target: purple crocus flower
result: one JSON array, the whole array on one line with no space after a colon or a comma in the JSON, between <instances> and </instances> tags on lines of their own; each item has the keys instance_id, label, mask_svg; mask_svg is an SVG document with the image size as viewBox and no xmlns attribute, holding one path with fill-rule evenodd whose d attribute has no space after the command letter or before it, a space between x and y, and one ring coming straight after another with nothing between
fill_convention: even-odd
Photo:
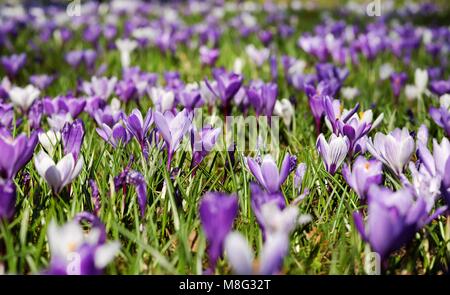
<instances>
[{"instance_id":1,"label":"purple crocus flower","mask_svg":"<svg viewBox=\"0 0 450 295\"><path fill-rule=\"evenodd\" d=\"M30 76L30 82L35 86L41 90L44 90L50 86L54 79L54 78L55 77L43 74L41 75L34 75Z\"/></svg>"},{"instance_id":2,"label":"purple crocus flower","mask_svg":"<svg viewBox=\"0 0 450 295\"><path fill-rule=\"evenodd\" d=\"M49 268L44 274L57 275L99 275L111 260L112 261L120 248L120 242L106 242L104 226L100 221L93 223L91 230L87 234L76 219L67 223L62 226L58 226L54 220L50 223L47 234L51 253L51 259Z\"/></svg>"},{"instance_id":3,"label":"purple crocus flower","mask_svg":"<svg viewBox=\"0 0 450 295\"><path fill-rule=\"evenodd\" d=\"M426 207L426 201L421 197L414 196L409 189L402 189L396 192L384 187L380 187L373 185L368 192L368 218L366 226L364 228L363 217L358 211L353 214L356 227L363 239L369 243L374 251L380 255L382 260L385 260L391 252L396 250L413 238L414 234L440 214L441 214L444 208L438 209L431 217Z\"/></svg>"},{"instance_id":4,"label":"purple crocus flower","mask_svg":"<svg viewBox=\"0 0 450 295\"><path fill-rule=\"evenodd\" d=\"M214 66L217 61L217 60L219 57L220 53L219 49L215 48L209 48L205 46L203 46L199 48L200 58L202 65L213 66Z\"/></svg>"},{"instance_id":5,"label":"purple crocus flower","mask_svg":"<svg viewBox=\"0 0 450 295\"><path fill-rule=\"evenodd\" d=\"M0 178L6 179L10 179L14 178L18 171L28 163L32 157L36 146L38 141L37 133L33 132L29 138L24 134L22 134L14 138L7 132L0 132Z\"/></svg>"},{"instance_id":6,"label":"purple crocus flower","mask_svg":"<svg viewBox=\"0 0 450 295\"><path fill-rule=\"evenodd\" d=\"M318 151L323 161L326 171L333 175L334 175L345 159L350 147L350 143L347 136L337 136L334 134L332 134L328 142L326 140L323 134L320 134L317 140L316 145Z\"/></svg>"},{"instance_id":7,"label":"purple crocus flower","mask_svg":"<svg viewBox=\"0 0 450 295\"><path fill-rule=\"evenodd\" d=\"M166 144L168 154L167 169L170 169L171 161L174 153L177 149L181 141L185 135L190 129L192 124L192 113L190 113L185 109L174 116L171 112L166 112L164 115L156 111L154 112L155 122L158 132L163 138Z\"/></svg>"},{"instance_id":8,"label":"purple crocus flower","mask_svg":"<svg viewBox=\"0 0 450 295\"><path fill-rule=\"evenodd\" d=\"M61 114L69 113L72 118L77 118L84 110L87 103L86 99L81 98L77 98L60 96L55 99L45 98L42 100L43 106L43 110L46 115Z\"/></svg>"},{"instance_id":9,"label":"purple crocus flower","mask_svg":"<svg viewBox=\"0 0 450 295\"><path fill-rule=\"evenodd\" d=\"M397 99L399 97L401 90L405 85L407 80L407 74L403 72L398 72L400 73L393 72L390 77L391 87L394 95Z\"/></svg>"},{"instance_id":10,"label":"purple crocus flower","mask_svg":"<svg viewBox=\"0 0 450 295\"><path fill-rule=\"evenodd\" d=\"M400 176L402 173L404 168L410 159L415 150L415 143L407 128L406 127L402 129L397 128L388 134L386 135L377 131L373 140L371 138L367 143L368 151L376 158L391 169L396 175Z\"/></svg>"},{"instance_id":11,"label":"purple crocus flower","mask_svg":"<svg viewBox=\"0 0 450 295\"><path fill-rule=\"evenodd\" d=\"M11 78L15 77L20 70L22 69L26 62L26 57L27 57L25 53L21 53L23 54L14 54L10 56L2 56L0 60L3 67L8 76Z\"/></svg>"},{"instance_id":12,"label":"purple crocus flower","mask_svg":"<svg viewBox=\"0 0 450 295\"><path fill-rule=\"evenodd\" d=\"M264 46L268 46L271 42L273 38L273 33L271 31L267 30L263 30L259 32L258 35L259 40L263 43Z\"/></svg>"},{"instance_id":13,"label":"purple crocus flower","mask_svg":"<svg viewBox=\"0 0 450 295\"><path fill-rule=\"evenodd\" d=\"M446 106L442 106L439 108L431 107L429 111L429 113L434 122L440 127L443 128L448 137L449 135L450 137L450 111Z\"/></svg>"},{"instance_id":14,"label":"purple crocus flower","mask_svg":"<svg viewBox=\"0 0 450 295\"><path fill-rule=\"evenodd\" d=\"M278 88L275 83L253 83L246 91L249 101L253 106L258 117L260 114L264 114L267 116L272 116L277 96Z\"/></svg>"},{"instance_id":15,"label":"purple crocus flower","mask_svg":"<svg viewBox=\"0 0 450 295\"><path fill-rule=\"evenodd\" d=\"M441 96L447 93L450 93L450 80L438 80L436 81L431 81L429 87L431 91L432 92L437 95L440 96Z\"/></svg>"},{"instance_id":16,"label":"purple crocus flower","mask_svg":"<svg viewBox=\"0 0 450 295\"><path fill-rule=\"evenodd\" d=\"M191 168L197 167L214 147L221 132L221 128L214 128L208 125L204 127L199 131L192 129L191 134L191 145L193 153L192 157Z\"/></svg>"},{"instance_id":17,"label":"purple crocus flower","mask_svg":"<svg viewBox=\"0 0 450 295\"><path fill-rule=\"evenodd\" d=\"M126 128L119 122L114 125L115 126L109 127L107 124L103 123L100 128L96 128L96 131L101 138L110 144L115 148L121 143L125 145L130 141L131 137L131 136Z\"/></svg>"},{"instance_id":18,"label":"purple crocus flower","mask_svg":"<svg viewBox=\"0 0 450 295\"><path fill-rule=\"evenodd\" d=\"M243 80L243 76L233 73L228 73L217 69L213 71L213 76L217 84L213 88L213 85L207 80L205 80L206 84L210 90L216 97L221 99L225 115L229 115L229 105L231 101L241 87Z\"/></svg>"},{"instance_id":19,"label":"purple crocus flower","mask_svg":"<svg viewBox=\"0 0 450 295\"><path fill-rule=\"evenodd\" d=\"M367 197L367 193L369 189L373 184L377 185L381 184L382 180L382 163L374 159L370 160L366 160L363 156L359 156L355 161L350 170L350 166L344 163L342 170L342 174L347 183L357 194L361 199L365 199Z\"/></svg>"},{"instance_id":20,"label":"purple crocus flower","mask_svg":"<svg viewBox=\"0 0 450 295\"><path fill-rule=\"evenodd\" d=\"M177 97L180 102L188 111L192 111L196 108L200 108L204 103L204 101L201 97L199 89L198 89L191 87L185 87L185 88L179 91Z\"/></svg>"},{"instance_id":21,"label":"purple crocus flower","mask_svg":"<svg viewBox=\"0 0 450 295\"><path fill-rule=\"evenodd\" d=\"M70 153L74 155L76 161L78 159L85 134L83 120L78 119L71 123L67 122L64 126L61 132L62 136L62 140L64 149L64 154L66 155Z\"/></svg>"},{"instance_id":22,"label":"purple crocus flower","mask_svg":"<svg viewBox=\"0 0 450 295\"><path fill-rule=\"evenodd\" d=\"M247 166L249 170L257 180L261 186L265 189L270 193L275 193L280 191L282 185L285 181L291 172L295 169L295 165L292 165L296 158L286 153L279 171L275 161L271 155L265 155L263 159L261 164L259 164L253 159L248 157L246 158Z\"/></svg>"},{"instance_id":23,"label":"purple crocus flower","mask_svg":"<svg viewBox=\"0 0 450 295\"><path fill-rule=\"evenodd\" d=\"M141 112L137 109L133 109L132 113L128 117L124 119L124 123L129 132L134 136L140 145L143 153L146 159L148 156L148 143L147 134L153 121L153 113L151 109L148 110L144 120Z\"/></svg>"},{"instance_id":24,"label":"purple crocus flower","mask_svg":"<svg viewBox=\"0 0 450 295\"><path fill-rule=\"evenodd\" d=\"M4 180L0 180L0 220L4 219L8 220L12 218L14 214L15 210L16 196L16 190L15 186L13 182L9 180L5 181Z\"/></svg>"},{"instance_id":25,"label":"purple crocus flower","mask_svg":"<svg viewBox=\"0 0 450 295\"><path fill-rule=\"evenodd\" d=\"M232 228L234 220L238 211L238 198L234 195L230 196L222 193L214 192L209 192L205 194L200 203L199 210L200 218L205 235L208 242L209 267L208 272L213 273L215 267L218 259L222 255L224 243L226 237Z\"/></svg>"}]
</instances>

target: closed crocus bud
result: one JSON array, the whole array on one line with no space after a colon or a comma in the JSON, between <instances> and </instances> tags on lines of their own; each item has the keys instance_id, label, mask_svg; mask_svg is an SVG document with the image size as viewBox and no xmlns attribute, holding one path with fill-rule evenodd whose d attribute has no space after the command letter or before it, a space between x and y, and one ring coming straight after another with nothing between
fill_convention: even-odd
<instances>
[{"instance_id":1,"label":"closed crocus bud","mask_svg":"<svg viewBox=\"0 0 450 295\"><path fill-rule=\"evenodd\" d=\"M12 218L14 214L15 210L16 194L16 189L14 183L11 181L6 181L0 180L0 220L4 219L8 220Z\"/></svg>"},{"instance_id":2,"label":"closed crocus bud","mask_svg":"<svg viewBox=\"0 0 450 295\"><path fill-rule=\"evenodd\" d=\"M76 161L74 156L71 152L65 156L56 164L53 160L48 154L41 150L34 158L34 162L36 169L41 177L46 181L55 193L59 193L63 188L74 180L78 175L81 171L84 161L82 155Z\"/></svg>"},{"instance_id":3,"label":"closed crocus bud","mask_svg":"<svg viewBox=\"0 0 450 295\"><path fill-rule=\"evenodd\" d=\"M420 93L424 93L427 88L428 80L428 73L426 69L424 70L420 69L416 69L415 72L415 85Z\"/></svg>"},{"instance_id":4,"label":"closed crocus bud","mask_svg":"<svg viewBox=\"0 0 450 295\"><path fill-rule=\"evenodd\" d=\"M357 194L361 199L365 199L367 197L367 193L370 187L375 184L377 185L381 183L382 179L382 163L377 160L366 160L363 156L359 156L355 161L351 168L346 164L343 165L342 172L344 178L348 184Z\"/></svg>"},{"instance_id":5,"label":"closed crocus bud","mask_svg":"<svg viewBox=\"0 0 450 295\"><path fill-rule=\"evenodd\" d=\"M368 151L376 158L382 162L398 175L402 174L404 168L410 159L415 150L415 143L407 128L401 129L398 128L386 135L382 133L377 132L373 140L371 138L367 143Z\"/></svg>"},{"instance_id":6,"label":"closed crocus bud","mask_svg":"<svg viewBox=\"0 0 450 295\"><path fill-rule=\"evenodd\" d=\"M337 171L345 159L349 150L350 146L350 142L346 136L337 136L333 133L327 142L323 134L320 134L317 140L316 146L319 153L323 161L326 170L332 175Z\"/></svg>"},{"instance_id":7,"label":"closed crocus bud","mask_svg":"<svg viewBox=\"0 0 450 295\"><path fill-rule=\"evenodd\" d=\"M130 65L131 57L130 59L130 54L137 48L138 44L136 41L128 39L118 39L115 44L120 53L121 61L123 69L124 68L128 68Z\"/></svg>"},{"instance_id":8,"label":"closed crocus bud","mask_svg":"<svg viewBox=\"0 0 450 295\"><path fill-rule=\"evenodd\" d=\"M39 97L40 93L39 89L38 89L32 85L29 85L24 88L18 87L13 87L9 92L9 96L13 104L14 105L18 107L24 112L28 111L28 110L36 99Z\"/></svg>"},{"instance_id":9,"label":"closed crocus bud","mask_svg":"<svg viewBox=\"0 0 450 295\"><path fill-rule=\"evenodd\" d=\"M29 162L33 155L33 153L38 141L38 137L36 133L32 133L29 139L24 133L14 138L9 134L0 132L0 178L6 179L10 179L14 178L18 171Z\"/></svg>"},{"instance_id":10,"label":"closed crocus bud","mask_svg":"<svg viewBox=\"0 0 450 295\"><path fill-rule=\"evenodd\" d=\"M72 153L76 160L79 156L84 137L84 124L82 120L78 119L71 123L66 123L61 131L64 150L64 154Z\"/></svg>"},{"instance_id":11,"label":"closed crocus bud","mask_svg":"<svg viewBox=\"0 0 450 295\"><path fill-rule=\"evenodd\" d=\"M54 155L54 150L57 145L61 139L61 133L57 131L51 130L50 130L46 132L39 133L38 137L41 145L50 155Z\"/></svg>"},{"instance_id":12,"label":"closed crocus bud","mask_svg":"<svg viewBox=\"0 0 450 295\"><path fill-rule=\"evenodd\" d=\"M212 192L208 192L201 200L199 210L201 223L208 243L209 266L210 264L209 272L213 272L216 265L217 261L222 254L225 239L232 227L238 210L238 198L234 195L229 196L225 194Z\"/></svg>"}]
</instances>

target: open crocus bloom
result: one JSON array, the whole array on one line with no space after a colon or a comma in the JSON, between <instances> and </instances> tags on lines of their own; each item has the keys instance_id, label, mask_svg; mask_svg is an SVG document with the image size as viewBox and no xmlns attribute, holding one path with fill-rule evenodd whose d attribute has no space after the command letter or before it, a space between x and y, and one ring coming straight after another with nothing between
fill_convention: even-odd
<instances>
[{"instance_id":1,"label":"open crocus bloom","mask_svg":"<svg viewBox=\"0 0 450 295\"><path fill-rule=\"evenodd\" d=\"M71 152L65 156L56 164L53 160L48 154L43 151L41 151L35 156L34 160L35 166L40 176L44 178L45 180L50 186L55 193L59 193L65 186L73 181L77 177L81 170L84 162L82 154L79 157L76 161L74 156Z\"/></svg>"},{"instance_id":2,"label":"open crocus bloom","mask_svg":"<svg viewBox=\"0 0 450 295\"><path fill-rule=\"evenodd\" d=\"M274 193L278 192L290 173L292 171L291 166L292 157L287 153L279 171L275 161L271 155L266 155L263 159L260 166L254 159L247 157L246 159L248 168L260 184L262 186L270 193Z\"/></svg>"},{"instance_id":3,"label":"open crocus bloom","mask_svg":"<svg viewBox=\"0 0 450 295\"><path fill-rule=\"evenodd\" d=\"M364 199L370 186L374 184L380 184L382 180L382 163L375 159L371 160L366 160L363 156L359 156L354 163L351 168L345 163L342 169L342 173L344 178L349 185L357 194L360 198Z\"/></svg>"},{"instance_id":4,"label":"open crocus bloom","mask_svg":"<svg viewBox=\"0 0 450 295\"><path fill-rule=\"evenodd\" d=\"M40 93L39 89L30 84L24 88L17 87L13 87L9 92L9 96L11 100L14 105L19 107L22 111L26 112L31 106L35 100L39 97Z\"/></svg>"},{"instance_id":5,"label":"open crocus bloom","mask_svg":"<svg viewBox=\"0 0 450 295\"><path fill-rule=\"evenodd\" d=\"M406 127L402 129L397 128L388 134L387 135L377 132L375 135L374 140L370 139L367 143L367 148L372 155L390 168L398 175L402 173L405 166L409 161L415 150L415 143L407 128Z\"/></svg>"}]
</instances>

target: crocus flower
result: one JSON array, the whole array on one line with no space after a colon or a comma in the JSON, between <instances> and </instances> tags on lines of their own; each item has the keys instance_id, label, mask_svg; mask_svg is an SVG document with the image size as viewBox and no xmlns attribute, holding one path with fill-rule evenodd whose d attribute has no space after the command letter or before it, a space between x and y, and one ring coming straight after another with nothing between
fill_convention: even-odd
<instances>
[{"instance_id":1,"label":"crocus flower","mask_svg":"<svg viewBox=\"0 0 450 295\"><path fill-rule=\"evenodd\" d=\"M13 87L9 92L9 96L12 102L15 106L17 106L24 112L28 111L28 110L35 100L39 97L40 93L40 91L32 85L29 85L24 88L18 87Z\"/></svg>"},{"instance_id":2,"label":"crocus flower","mask_svg":"<svg viewBox=\"0 0 450 295\"><path fill-rule=\"evenodd\" d=\"M374 139L370 139L367 143L367 147L370 153L388 167L399 176L401 175L405 166L409 161L415 150L415 146L414 139L410 135L408 130L405 126L403 129L396 128L395 130L386 135L379 132L376 133Z\"/></svg>"},{"instance_id":3,"label":"crocus flower","mask_svg":"<svg viewBox=\"0 0 450 295\"><path fill-rule=\"evenodd\" d=\"M398 98L400 94L401 90L404 86L407 80L407 76L406 73L402 72L399 73L393 72L390 77L391 87L395 97Z\"/></svg>"},{"instance_id":4,"label":"crocus flower","mask_svg":"<svg viewBox=\"0 0 450 295\"><path fill-rule=\"evenodd\" d=\"M199 208L200 218L205 235L208 242L209 268L209 272L213 272L216 265L217 261L222 254L225 239L231 229L238 210L238 198L234 195L229 196L223 193L207 192L201 200Z\"/></svg>"},{"instance_id":5,"label":"crocus flower","mask_svg":"<svg viewBox=\"0 0 450 295\"><path fill-rule=\"evenodd\" d=\"M112 128L107 125L108 124L103 123L100 128L96 128L96 131L101 138L110 144L115 148L119 145L120 142L125 145L130 141L131 137L131 136L126 128L119 122L112 127Z\"/></svg>"},{"instance_id":6,"label":"crocus flower","mask_svg":"<svg viewBox=\"0 0 450 295\"><path fill-rule=\"evenodd\" d=\"M8 220L12 218L14 214L15 210L16 194L16 190L15 186L13 182L9 180L5 181L4 180L0 180L0 220L4 219Z\"/></svg>"},{"instance_id":7,"label":"crocus flower","mask_svg":"<svg viewBox=\"0 0 450 295\"><path fill-rule=\"evenodd\" d=\"M44 90L50 86L54 79L54 78L55 77L43 74L41 75L34 75L30 76L30 82L35 86L41 90Z\"/></svg>"},{"instance_id":8,"label":"crocus flower","mask_svg":"<svg viewBox=\"0 0 450 295\"><path fill-rule=\"evenodd\" d=\"M369 189L373 184L377 185L381 184L382 178L382 163L375 159L371 160L366 160L363 156L359 156L355 161L351 168L345 162L342 169L342 174L347 183L357 194L361 199L365 199L367 197L367 193Z\"/></svg>"},{"instance_id":9,"label":"crocus flower","mask_svg":"<svg viewBox=\"0 0 450 295\"><path fill-rule=\"evenodd\" d=\"M274 111L273 110L274 115L280 116L287 127L289 127L292 121L293 116L294 118L294 113L295 111L291 103L288 98L284 98L275 102Z\"/></svg>"},{"instance_id":10,"label":"crocus flower","mask_svg":"<svg viewBox=\"0 0 450 295\"><path fill-rule=\"evenodd\" d=\"M128 39L117 39L115 43L120 53L121 62L123 68L128 68L130 65L131 60L130 59L130 54L137 48L138 44L136 41Z\"/></svg>"},{"instance_id":11,"label":"crocus flower","mask_svg":"<svg viewBox=\"0 0 450 295\"><path fill-rule=\"evenodd\" d=\"M271 117L274 109L278 91L278 86L274 83L253 83L246 91L249 101L253 106L258 117L260 114L264 114L267 116Z\"/></svg>"},{"instance_id":12,"label":"crocus flower","mask_svg":"<svg viewBox=\"0 0 450 295\"><path fill-rule=\"evenodd\" d=\"M437 209L434 215L430 215L426 208L426 201L422 198L416 198L409 189L404 189L394 192L387 188L380 187L373 185L368 192L368 217L366 226L364 228L363 218L361 214L356 211L353 215L356 227L363 239L369 243L374 251L380 255L382 260L385 260L391 252L396 250L413 238L414 234L436 217L441 214L444 208Z\"/></svg>"},{"instance_id":13,"label":"crocus flower","mask_svg":"<svg viewBox=\"0 0 450 295\"><path fill-rule=\"evenodd\" d=\"M193 153L192 158L191 167L197 167L214 147L221 132L221 128L214 128L208 125L204 127L200 130L196 131L192 128L191 135L191 145Z\"/></svg>"},{"instance_id":14,"label":"crocus flower","mask_svg":"<svg viewBox=\"0 0 450 295\"><path fill-rule=\"evenodd\" d=\"M214 66L214 65L219 57L220 52L219 49L215 48L211 48L211 49L205 46L201 46L199 50L201 63L204 65L210 66Z\"/></svg>"},{"instance_id":15,"label":"crocus flower","mask_svg":"<svg viewBox=\"0 0 450 295\"><path fill-rule=\"evenodd\" d=\"M54 151L58 143L60 142L61 138L61 133L58 131L50 130L48 131L39 133L38 138L41 145L48 154L52 156L54 155Z\"/></svg>"},{"instance_id":16,"label":"crocus flower","mask_svg":"<svg viewBox=\"0 0 450 295\"><path fill-rule=\"evenodd\" d=\"M154 115L155 119L155 124L158 130L158 132L163 138L166 144L168 154L168 158L167 167L169 169L174 152L176 151L181 141L185 135L191 127L192 121L192 113L190 113L185 109L175 116L174 117L172 113L168 112L163 115L159 112L155 111Z\"/></svg>"},{"instance_id":17,"label":"crocus flower","mask_svg":"<svg viewBox=\"0 0 450 295\"><path fill-rule=\"evenodd\" d=\"M10 56L2 56L0 61L3 67L10 78L15 77L21 69L22 69L26 62L26 57L27 57L25 53L21 53L23 54L14 54Z\"/></svg>"},{"instance_id":18,"label":"crocus flower","mask_svg":"<svg viewBox=\"0 0 450 295\"><path fill-rule=\"evenodd\" d=\"M420 94L424 93L427 88L428 80L428 74L427 70L416 69L415 72L415 85L417 89Z\"/></svg>"},{"instance_id":19,"label":"crocus flower","mask_svg":"<svg viewBox=\"0 0 450 295\"><path fill-rule=\"evenodd\" d=\"M59 114L54 114L50 117L47 117L47 121L52 130L57 131L61 131L64 127L66 123L70 123L74 120L73 119L70 113L57 113Z\"/></svg>"},{"instance_id":20,"label":"crocus flower","mask_svg":"<svg viewBox=\"0 0 450 295\"><path fill-rule=\"evenodd\" d=\"M97 275L102 273L102 271L115 256L120 248L119 242L106 242L104 236L105 236L103 227L97 226L93 226L87 235L78 221L73 220L59 227L54 220L50 223L47 234L50 248L51 260L49 268L45 273L56 275Z\"/></svg>"},{"instance_id":21,"label":"crocus flower","mask_svg":"<svg viewBox=\"0 0 450 295\"><path fill-rule=\"evenodd\" d=\"M245 50L250 59L259 67L261 67L265 61L269 58L270 52L269 48L265 48L257 49L252 43L245 48Z\"/></svg>"},{"instance_id":22,"label":"crocus flower","mask_svg":"<svg viewBox=\"0 0 450 295\"><path fill-rule=\"evenodd\" d=\"M73 122L65 124L61 132L64 151L65 155L72 153L76 160L78 159L85 134L83 120L78 119Z\"/></svg>"},{"instance_id":23,"label":"crocus flower","mask_svg":"<svg viewBox=\"0 0 450 295\"><path fill-rule=\"evenodd\" d=\"M265 188L268 192L273 193L279 192L282 184L283 184L289 175L294 169L293 165L294 157L288 154L286 154L283 160L280 170L279 170L275 161L271 155L265 155L263 159L261 164L259 164L253 159L248 157L246 158L247 166L249 170L257 180L261 186Z\"/></svg>"},{"instance_id":24,"label":"crocus flower","mask_svg":"<svg viewBox=\"0 0 450 295\"><path fill-rule=\"evenodd\" d=\"M115 190L117 191L127 185L133 185L135 188L137 196L137 202L139 206L141 218L145 216L147 201L147 187L145 179L143 175L137 171L131 169L131 163L133 162L133 158L125 168L118 176L114 177L114 182Z\"/></svg>"},{"instance_id":25,"label":"crocus flower","mask_svg":"<svg viewBox=\"0 0 450 295\"><path fill-rule=\"evenodd\" d=\"M430 91L439 96L441 96L447 93L450 93L450 80L439 80L435 81L431 81L430 84Z\"/></svg>"},{"instance_id":26,"label":"crocus flower","mask_svg":"<svg viewBox=\"0 0 450 295\"><path fill-rule=\"evenodd\" d=\"M14 178L18 171L28 163L32 157L33 153L38 141L38 137L36 133L32 133L29 138L24 134L19 135L14 139L11 135L6 132L0 132L0 178L6 179L10 179Z\"/></svg>"},{"instance_id":27,"label":"crocus flower","mask_svg":"<svg viewBox=\"0 0 450 295\"><path fill-rule=\"evenodd\" d=\"M443 128L448 137L449 135L450 137L450 96L448 95L443 95L440 99L440 107L438 108L432 107L429 109L429 113L434 122L440 127Z\"/></svg>"},{"instance_id":28,"label":"crocus flower","mask_svg":"<svg viewBox=\"0 0 450 295\"><path fill-rule=\"evenodd\" d=\"M222 101L222 105L224 109L226 115L228 115L229 109L228 109L230 102L239 90L241 87L243 80L243 76L233 73L228 73L218 70L213 71L213 76L215 80L216 84L210 83L207 79L205 82L211 92L218 98Z\"/></svg>"},{"instance_id":29,"label":"crocus flower","mask_svg":"<svg viewBox=\"0 0 450 295\"><path fill-rule=\"evenodd\" d=\"M84 93L90 96L95 96L101 98L105 100L109 98L113 93L117 83L117 77L106 78L108 77L99 77L93 76L90 81L84 81L81 87Z\"/></svg>"},{"instance_id":30,"label":"crocus flower","mask_svg":"<svg viewBox=\"0 0 450 295\"><path fill-rule=\"evenodd\" d=\"M149 109L144 119L141 112L137 109L133 109L132 113L126 118L125 117L124 123L129 132L134 136L140 145L145 157L148 158L148 143L147 134L153 121L153 112Z\"/></svg>"},{"instance_id":31,"label":"crocus flower","mask_svg":"<svg viewBox=\"0 0 450 295\"><path fill-rule=\"evenodd\" d=\"M75 161L75 157L72 153L66 154L56 165L53 160L48 154L41 150L34 158L34 162L36 169L39 174L50 186L55 193L59 193L63 188L74 180L78 175L81 171L84 161L82 155Z\"/></svg>"},{"instance_id":32,"label":"crocus flower","mask_svg":"<svg viewBox=\"0 0 450 295\"><path fill-rule=\"evenodd\" d=\"M173 109L174 108L175 96L174 92L171 90L167 90L163 88L157 87L152 87L149 92L149 95L152 100L156 110L162 113Z\"/></svg>"},{"instance_id":33,"label":"crocus flower","mask_svg":"<svg viewBox=\"0 0 450 295\"><path fill-rule=\"evenodd\" d=\"M320 134L317 140L316 145L318 151L324 163L325 168L332 176L336 172L343 162L348 152L350 147L350 143L347 136L337 136L333 133L327 142L323 134Z\"/></svg>"}]
</instances>

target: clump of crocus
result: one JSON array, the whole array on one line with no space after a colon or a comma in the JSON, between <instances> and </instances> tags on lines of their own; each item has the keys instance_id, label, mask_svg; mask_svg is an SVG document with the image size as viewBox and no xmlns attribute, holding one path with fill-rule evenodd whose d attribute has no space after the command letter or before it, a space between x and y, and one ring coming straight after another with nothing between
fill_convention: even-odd
<instances>
[{"instance_id":1,"label":"clump of crocus","mask_svg":"<svg viewBox=\"0 0 450 295\"><path fill-rule=\"evenodd\" d=\"M320 134L317 140L316 145L318 151L323 161L326 171L333 175L334 175L344 161L346 157L350 147L350 143L347 136L337 136L334 134L332 134L327 142L323 134Z\"/></svg>"},{"instance_id":2,"label":"clump of crocus","mask_svg":"<svg viewBox=\"0 0 450 295\"><path fill-rule=\"evenodd\" d=\"M231 230L238 210L238 198L234 195L230 196L222 193L210 192L205 194L200 203L199 212L202 225L208 244L209 267L206 273L213 273L218 259L222 255L225 239L228 234Z\"/></svg>"},{"instance_id":3,"label":"clump of crocus","mask_svg":"<svg viewBox=\"0 0 450 295\"><path fill-rule=\"evenodd\" d=\"M167 112L164 114L160 114L162 113L156 111L154 114L155 120L155 124L157 128L159 134L163 137L166 147L168 154L167 169L170 169L172 159L175 152L178 148L182 140L186 133L190 130L192 123L192 113L190 113L185 109L174 116L171 112Z\"/></svg>"},{"instance_id":4,"label":"clump of crocus","mask_svg":"<svg viewBox=\"0 0 450 295\"><path fill-rule=\"evenodd\" d=\"M353 214L356 227L364 240L370 244L373 250L379 254L382 260L385 260L391 252L396 250L412 239L415 233L443 212L447 208L443 207L436 210L434 214L430 215L430 211L427 208L427 201L421 196L416 196L407 187L395 192L387 188L374 185L368 191L368 214L366 226L364 228L363 217L358 211Z\"/></svg>"},{"instance_id":5,"label":"clump of crocus","mask_svg":"<svg viewBox=\"0 0 450 295\"><path fill-rule=\"evenodd\" d=\"M381 184L382 178L382 163L375 159L369 160L365 159L363 156L359 156L355 161L351 168L345 162L342 169L342 174L347 183L357 194L361 199L365 199L367 197L367 193L369 189L372 185L377 185Z\"/></svg>"},{"instance_id":6,"label":"clump of crocus","mask_svg":"<svg viewBox=\"0 0 450 295\"><path fill-rule=\"evenodd\" d=\"M405 127L402 129L397 128L388 134L386 135L377 131L373 140L371 138L367 143L367 147L370 153L393 171L396 175L400 176L402 173L404 168L410 159L415 150L415 143L407 128Z\"/></svg>"},{"instance_id":7,"label":"clump of crocus","mask_svg":"<svg viewBox=\"0 0 450 295\"><path fill-rule=\"evenodd\" d=\"M53 159L44 151L40 151L34 158L34 162L36 169L39 174L50 186L54 193L60 193L63 188L67 185L71 183L79 174L83 166L84 160L82 155L79 155L77 159L74 154L70 153L66 154L58 163L55 163Z\"/></svg>"},{"instance_id":8,"label":"clump of crocus","mask_svg":"<svg viewBox=\"0 0 450 295\"><path fill-rule=\"evenodd\" d=\"M19 135L15 138L12 137L9 132L4 129L2 129L0 133L0 178L7 179L11 179L15 177L18 171L22 168L29 162L33 155L36 146L38 141L37 133L33 132L29 138L24 134Z\"/></svg>"},{"instance_id":9,"label":"clump of crocus","mask_svg":"<svg viewBox=\"0 0 450 295\"><path fill-rule=\"evenodd\" d=\"M248 157L246 158L247 166L249 170L257 180L262 187L266 190L271 193L275 193L280 191L282 185L286 180L289 175L295 168L296 161L294 157L288 154L286 154L283 160L280 170L279 170L275 161L271 155L265 155L260 165L253 159Z\"/></svg>"},{"instance_id":10,"label":"clump of crocus","mask_svg":"<svg viewBox=\"0 0 450 295\"><path fill-rule=\"evenodd\" d=\"M102 273L104 268L112 261L120 249L120 245L118 241L112 242L107 242L104 225L99 221L95 222L96 217L91 217L94 221L87 235L77 219L77 218L59 227L54 220L49 225L47 234L50 249L51 259L49 268L43 273L53 275L98 275Z\"/></svg>"}]
</instances>

